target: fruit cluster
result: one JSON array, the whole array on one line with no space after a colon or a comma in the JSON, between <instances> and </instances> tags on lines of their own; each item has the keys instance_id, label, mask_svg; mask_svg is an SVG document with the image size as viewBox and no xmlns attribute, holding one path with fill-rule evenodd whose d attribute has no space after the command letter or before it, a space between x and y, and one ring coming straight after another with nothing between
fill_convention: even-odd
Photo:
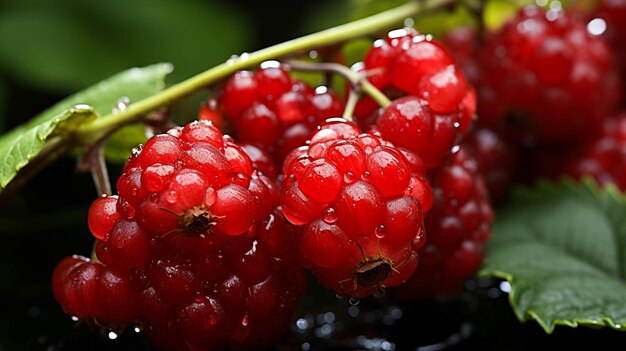
<instances>
[{"instance_id":1,"label":"fruit cluster","mask_svg":"<svg viewBox=\"0 0 626 351\"><path fill-rule=\"evenodd\" d=\"M158 347L166 350L248 348L270 345L282 335L305 289L304 271L296 263L295 240L278 207L278 189L271 180L254 169L248 156L228 135L224 135L210 123L201 121L187 124L151 138L131 157L117 183L118 195L105 195L95 200L89 209L88 225L96 241L94 260L79 256L67 257L57 265L52 277L54 295L67 313L80 319L93 321L102 328L121 329L131 324L137 324Z\"/></svg>"},{"instance_id":2,"label":"fruit cluster","mask_svg":"<svg viewBox=\"0 0 626 351\"><path fill-rule=\"evenodd\" d=\"M375 41L350 72L368 81L387 101L366 94L354 80L343 97L324 85L315 87L295 76L289 65L274 60L233 74L212 89L211 102L203 105L196 120L153 136L133 152L117 182L117 195L104 195L92 202L87 223L97 242L91 259L76 255L61 260L52 276L54 296L68 314L107 329L122 329L130 325L140 326L154 344L165 350L226 349L257 349L279 340L306 290L305 272L337 295L362 298L390 290L397 299L423 299L460 294L466 280L481 268L484 244L489 240L497 202L505 200L511 184L544 176L593 176L601 182L613 182L626 190L626 115L620 111L623 101L618 57L623 57L624 26L620 26L626 6L603 0L593 13L527 6L496 30L477 33L472 29L455 30L440 40L408 28L393 30ZM598 20L607 25L608 39L594 25Z\"/></svg>"}]
</instances>

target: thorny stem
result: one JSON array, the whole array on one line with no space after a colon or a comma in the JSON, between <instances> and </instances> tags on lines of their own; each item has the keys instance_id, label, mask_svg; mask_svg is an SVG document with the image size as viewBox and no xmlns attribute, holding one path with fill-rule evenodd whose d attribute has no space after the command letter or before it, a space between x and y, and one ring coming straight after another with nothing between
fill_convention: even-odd
<instances>
[{"instance_id":1,"label":"thorny stem","mask_svg":"<svg viewBox=\"0 0 626 351\"><path fill-rule=\"evenodd\" d=\"M91 123L83 125L76 131L76 139L79 144L86 145L91 145L103 139L114 131L123 126L141 120L149 112L161 107L169 105L197 91L207 87L223 79L239 70L258 65L264 61L288 56L308 50L341 42L389 28L403 22L407 18L429 11L433 11L445 6L452 4L455 0L423 0L419 1L411 1L405 4L383 12L358 20L294 39L231 59L149 97L131 104L123 111L105 116ZM364 92L376 94L365 80L363 87ZM379 96L377 100L385 101Z\"/></svg>"}]
</instances>

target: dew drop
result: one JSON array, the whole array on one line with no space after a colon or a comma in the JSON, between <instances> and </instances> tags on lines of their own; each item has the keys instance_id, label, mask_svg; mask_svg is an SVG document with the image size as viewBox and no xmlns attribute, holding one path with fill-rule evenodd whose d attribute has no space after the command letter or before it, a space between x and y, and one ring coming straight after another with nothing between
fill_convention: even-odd
<instances>
[{"instance_id":1,"label":"dew drop","mask_svg":"<svg viewBox=\"0 0 626 351\"><path fill-rule=\"evenodd\" d=\"M378 226L377 226L374 231L376 237L380 239L384 238L386 234L387 230L387 228L382 224Z\"/></svg>"},{"instance_id":2,"label":"dew drop","mask_svg":"<svg viewBox=\"0 0 626 351\"><path fill-rule=\"evenodd\" d=\"M308 321L304 318L299 318L296 322L296 326L298 330L303 331L307 330L309 327L310 326Z\"/></svg>"},{"instance_id":3,"label":"dew drop","mask_svg":"<svg viewBox=\"0 0 626 351\"><path fill-rule=\"evenodd\" d=\"M589 34L596 36L603 34L606 31L607 27L606 21L601 18L594 18L594 19L590 21L587 25L587 30Z\"/></svg>"},{"instance_id":4,"label":"dew drop","mask_svg":"<svg viewBox=\"0 0 626 351\"><path fill-rule=\"evenodd\" d=\"M507 281L502 281L499 286L500 290L505 293L510 293L511 291L511 286L509 282Z\"/></svg>"},{"instance_id":5,"label":"dew drop","mask_svg":"<svg viewBox=\"0 0 626 351\"><path fill-rule=\"evenodd\" d=\"M116 338L118 337L117 333L116 333L112 331L111 330L108 334L108 338L112 340L118 339Z\"/></svg>"},{"instance_id":6,"label":"dew drop","mask_svg":"<svg viewBox=\"0 0 626 351\"><path fill-rule=\"evenodd\" d=\"M211 187L210 187L206 190L205 197L205 205L208 207L210 207L215 204L215 203L217 199L217 193L215 189Z\"/></svg>"},{"instance_id":7,"label":"dew drop","mask_svg":"<svg viewBox=\"0 0 626 351\"><path fill-rule=\"evenodd\" d=\"M241 322L241 325L245 327L246 326L248 326L249 321L247 313L243 318Z\"/></svg>"},{"instance_id":8,"label":"dew drop","mask_svg":"<svg viewBox=\"0 0 626 351\"><path fill-rule=\"evenodd\" d=\"M335 209L331 207L330 207L326 209L323 214L323 219L325 223L331 224L335 223L337 220L337 214Z\"/></svg>"},{"instance_id":9,"label":"dew drop","mask_svg":"<svg viewBox=\"0 0 626 351\"><path fill-rule=\"evenodd\" d=\"M231 66L235 64L239 59L239 56L237 55L231 55L231 57L226 61L226 65Z\"/></svg>"},{"instance_id":10,"label":"dew drop","mask_svg":"<svg viewBox=\"0 0 626 351\"><path fill-rule=\"evenodd\" d=\"M353 183L356 179L356 177L353 172L352 172L349 171L344 174L344 182L348 184L349 184Z\"/></svg>"},{"instance_id":11,"label":"dew drop","mask_svg":"<svg viewBox=\"0 0 626 351\"><path fill-rule=\"evenodd\" d=\"M357 306L360 302L360 300L356 298L350 298L349 301L350 305L355 306Z\"/></svg>"},{"instance_id":12,"label":"dew drop","mask_svg":"<svg viewBox=\"0 0 626 351\"><path fill-rule=\"evenodd\" d=\"M371 175L369 171L365 171L361 176L361 179L365 181L367 181L371 176Z\"/></svg>"},{"instance_id":13,"label":"dew drop","mask_svg":"<svg viewBox=\"0 0 626 351\"><path fill-rule=\"evenodd\" d=\"M169 203L173 203L177 202L178 198L178 195L176 191L172 190L165 194L165 200Z\"/></svg>"}]
</instances>

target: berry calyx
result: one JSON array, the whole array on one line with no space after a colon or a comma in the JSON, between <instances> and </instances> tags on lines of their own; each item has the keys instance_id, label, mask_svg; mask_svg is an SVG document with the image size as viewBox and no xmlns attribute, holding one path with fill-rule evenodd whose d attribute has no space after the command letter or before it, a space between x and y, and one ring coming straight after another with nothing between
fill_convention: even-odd
<instances>
[{"instance_id":1,"label":"berry calyx","mask_svg":"<svg viewBox=\"0 0 626 351\"><path fill-rule=\"evenodd\" d=\"M423 212L429 210L421 205L431 203L432 195L429 191L413 192L411 184L423 185L422 189L430 189L422 169L416 168L404 155L412 152L397 148L377 135L364 133L353 123L336 117L323 123L307 145L293 150L286 158L283 173L283 189L281 195L281 204L286 218L293 224L303 229L299 241L305 266L311 269L320 282L337 293L354 297L367 296L384 287L398 285L412 273L417 263L417 256L412 248L413 242L422 240ZM415 154L411 159L420 159Z\"/></svg>"}]
</instances>

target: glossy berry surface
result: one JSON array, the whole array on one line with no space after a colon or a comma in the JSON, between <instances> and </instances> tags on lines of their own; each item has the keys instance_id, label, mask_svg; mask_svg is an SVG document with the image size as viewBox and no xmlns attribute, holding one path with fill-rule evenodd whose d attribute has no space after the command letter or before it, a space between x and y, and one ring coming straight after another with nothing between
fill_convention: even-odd
<instances>
[{"instance_id":1,"label":"glossy berry surface","mask_svg":"<svg viewBox=\"0 0 626 351\"><path fill-rule=\"evenodd\" d=\"M430 186L424 178L424 169L409 161L402 152L378 136L364 133L354 124L341 119L330 119L323 123L307 145L292 151L285 161L281 199L282 208L288 221L303 229L298 241L305 264L322 284L340 294L358 298L370 295L381 288L400 284L412 274L417 264L417 256L413 245L423 239L423 217L433 199Z\"/></svg>"},{"instance_id":2,"label":"glossy berry surface","mask_svg":"<svg viewBox=\"0 0 626 351\"><path fill-rule=\"evenodd\" d=\"M231 137L223 134L210 122L195 121L149 138L131 157L117 183L118 195L102 196L94 201L88 212L89 227L96 240L94 261L77 255L59 261L52 278L54 296L67 314L106 330L120 330L133 325L144 331L154 345L163 350L232 349L255 349L270 345L284 333L306 286L303 269L297 264L295 237L278 207L278 189L272 180L255 169L255 163Z\"/></svg>"},{"instance_id":3,"label":"glossy berry surface","mask_svg":"<svg viewBox=\"0 0 626 351\"><path fill-rule=\"evenodd\" d=\"M360 99L355 111L357 120L361 126L367 129L373 124L383 137L393 143L410 149L418 154L424 161L427 168L435 168L444 162L458 138L462 136L472 122L476 106L474 90L468 83L452 55L443 43L427 35L421 35L411 28L390 31L384 39L378 39L367 53L360 69L372 83L387 94L393 101L392 105L381 110L371 102L371 98Z\"/></svg>"},{"instance_id":4,"label":"glossy berry surface","mask_svg":"<svg viewBox=\"0 0 626 351\"><path fill-rule=\"evenodd\" d=\"M604 122L602 128L588 140L574 147L553 149L536 158L537 162L534 167L538 169L538 175L547 176L557 179L564 176L568 176L578 180L584 177L591 177L601 184L612 183L623 191L626 187L626 113L622 112L608 117Z\"/></svg>"},{"instance_id":5,"label":"glossy berry surface","mask_svg":"<svg viewBox=\"0 0 626 351\"><path fill-rule=\"evenodd\" d=\"M538 7L530 6L522 9L509 21L497 31L487 36L478 56L480 67L480 77L477 82L479 121L495 128L506 128L517 132L522 138L530 138L541 143L555 144L579 140L588 136L601 126L603 118L614 109L620 92L620 85L609 46L603 37L590 32L586 22L575 16L561 10L545 10Z\"/></svg>"},{"instance_id":6,"label":"glossy berry surface","mask_svg":"<svg viewBox=\"0 0 626 351\"><path fill-rule=\"evenodd\" d=\"M255 71L250 70L238 71L226 81L219 102L219 107L232 122L238 142L258 146L268 151L275 159L276 164L280 165L287 153L305 142L315 130L318 124L327 118L342 115L344 103L333 91L324 86L314 88L303 81L291 77L287 70L276 61L266 61Z\"/></svg>"},{"instance_id":7,"label":"glossy berry surface","mask_svg":"<svg viewBox=\"0 0 626 351\"><path fill-rule=\"evenodd\" d=\"M491 227L494 217L494 211L483 176L479 171L478 162L462 147L455 153L450 163L443 167L431 181L433 186L434 202L432 209L425 218L426 244L418 250L420 262L414 275L404 284L398 287L395 291L399 296L411 299L458 295L462 290L466 279L475 274L482 265L484 244L491 238Z\"/></svg>"}]
</instances>

